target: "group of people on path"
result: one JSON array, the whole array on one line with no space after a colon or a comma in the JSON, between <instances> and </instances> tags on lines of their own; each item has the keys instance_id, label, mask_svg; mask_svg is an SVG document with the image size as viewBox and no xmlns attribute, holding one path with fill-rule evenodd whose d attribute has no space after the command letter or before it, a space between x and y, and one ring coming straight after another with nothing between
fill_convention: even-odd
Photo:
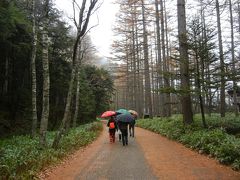
<instances>
[{"instance_id":1,"label":"group of people on path","mask_svg":"<svg viewBox=\"0 0 240 180\"><path fill-rule=\"evenodd\" d=\"M107 125L109 129L109 133L110 143L114 143L115 141L115 135L118 130L119 134L119 141L122 141L123 146L128 145L128 129L129 131L130 137L134 137L135 133L135 129L136 117L135 115L132 115L134 119L134 120L128 123L129 122L116 121L116 115L112 115L114 116L111 116L107 124Z\"/></svg>"}]
</instances>

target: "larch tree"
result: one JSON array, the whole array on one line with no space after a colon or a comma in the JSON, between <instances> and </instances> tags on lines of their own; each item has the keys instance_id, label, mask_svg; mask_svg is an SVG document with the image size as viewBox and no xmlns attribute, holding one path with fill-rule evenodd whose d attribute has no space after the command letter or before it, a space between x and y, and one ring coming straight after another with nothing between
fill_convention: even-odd
<instances>
[{"instance_id":1,"label":"larch tree","mask_svg":"<svg viewBox=\"0 0 240 180\"><path fill-rule=\"evenodd\" d=\"M157 50L156 56L157 62L156 62L157 80L157 88L161 88L163 86L162 83L162 67L161 48L160 30L160 17L159 8L159 4L158 0L155 0L155 7L156 15L155 13L156 23L156 41L157 47L156 52ZM163 116L164 112L164 104L165 104L164 100L163 95L159 90L157 94L159 95L158 100L160 112L160 115Z\"/></svg>"},{"instance_id":2,"label":"larch tree","mask_svg":"<svg viewBox=\"0 0 240 180\"><path fill-rule=\"evenodd\" d=\"M170 88L169 75L168 70L166 48L165 37L166 29L165 31L164 9L163 0L160 0L161 14L160 13L161 25L161 37L162 43L161 41L162 48L163 66L163 71L164 87L165 91L164 98L164 116L168 117L171 116L170 95L170 91L169 93Z\"/></svg>"},{"instance_id":3,"label":"larch tree","mask_svg":"<svg viewBox=\"0 0 240 180\"><path fill-rule=\"evenodd\" d=\"M142 6L142 16L143 34L143 42L144 60L144 66L145 84L145 107L146 113L149 113L149 118L153 118L152 104L151 89L150 79L149 64L148 40L148 36L147 31L146 24L145 9L144 0L141 0Z\"/></svg>"},{"instance_id":4,"label":"larch tree","mask_svg":"<svg viewBox=\"0 0 240 180\"><path fill-rule=\"evenodd\" d=\"M240 36L240 2L238 1L237 5L238 19L238 30Z\"/></svg>"},{"instance_id":5,"label":"larch tree","mask_svg":"<svg viewBox=\"0 0 240 180\"><path fill-rule=\"evenodd\" d=\"M220 16L220 12L219 1L217 0L215 1L216 5L216 10L217 20L218 38L219 51L220 65L220 77L221 81L220 90L220 111L221 117L225 117L225 84L225 67L223 51L222 36L221 23Z\"/></svg>"},{"instance_id":6,"label":"larch tree","mask_svg":"<svg viewBox=\"0 0 240 180\"><path fill-rule=\"evenodd\" d=\"M205 39L203 39L202 32L203 27L198 18L199 17L197 17L193 19L190 25L189 32L189 46L193 52L192 53L194 64L195 74L194 72L196 91L196 96L198 99L199 103L195 103L198 104L199 104L202 118L203 125L206 129L207 125L205 119L203 95L202 91L202 87L204 82L204 78L202 75L202 71L204 71L204 59L202 58L206 52L204 52L206 44L205 42L204 44Z\"/></svg>"},{"instance_id":7,"label":"larch tree","mask_svg":"<svg viewBox=\"0 0 240 180\"><path fill-rule=\"evenodd\" d=\"M233 12L232 7L232 2L233 1L229 0L229 8L230 18L231 34L231 48L232 68L232 72L233 88L233 100L235 116L237 117L239 115L238 111L237 96L237 91L236 74L235 57L235 49L234 34L233 17L232 10Z\"/></svg>"},{"instance_id":8,"label":"larch tree","mask_svg":"<svg viewBox=\"0 0 240 180\"><path fill-rule=\"evenodd\" d=\"M178 27L179 49L180 57L180 65L181 85L181 92L182 90L181 99L182 108L183 120L184 124L191 124L193 121L192 103L191 102L190 90L189 63L188 53L187 40L187 36L186 23L185 4L185 0L177 0L177 7Z\"/></svg>"}]
</instances>

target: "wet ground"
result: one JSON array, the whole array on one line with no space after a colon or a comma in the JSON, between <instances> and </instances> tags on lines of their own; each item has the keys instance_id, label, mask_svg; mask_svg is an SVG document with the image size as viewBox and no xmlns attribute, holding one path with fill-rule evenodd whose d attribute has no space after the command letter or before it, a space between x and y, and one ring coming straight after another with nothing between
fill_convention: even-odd
<instances>
[{"instance_id":1,"label":"wet ground","mask_svg":"<svg viewBox=\"0 0 240 180\"><path fill-rule=\"evenodd\" d=\"M161 179L166 180L174 180L179 179L188 180L205 180L210 179L221 180L240 180L240 173L232 170L228 167L221 165L215 160L199 154L187 148L180 144L167 139L157 134L136 127L136 138L129 137L129 146L122 146L121 142L116 141L113 145L109 142L107 129L105 128L98 139L87 147L78 151L73 155L67 159L61 164L46 171L41 174L41 179L52 180L83 180L87 179L92 180L98 179L103 180L107 179L112 180L119 179L126 180L130 179L143 180Z\"/></svg>"}]
</instances>

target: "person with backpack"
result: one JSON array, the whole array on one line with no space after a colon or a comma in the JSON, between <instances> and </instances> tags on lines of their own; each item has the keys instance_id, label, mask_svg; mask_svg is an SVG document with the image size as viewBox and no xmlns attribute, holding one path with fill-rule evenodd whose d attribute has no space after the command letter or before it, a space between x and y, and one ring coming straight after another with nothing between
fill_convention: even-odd
<instances>
[{"instance_id":1,"label":"person with backpack","mask_svg":"<svg viewBox=\"0 0 240 180\"><path fill-rule=\"evenodd\" d=\"M115 141L115 135L117 128L117 124L115 120L115 117L113 116L111 116L107 124L107 125L109 128L109 133L110 143L114 143Z\"/></svg>"}]
</instances>

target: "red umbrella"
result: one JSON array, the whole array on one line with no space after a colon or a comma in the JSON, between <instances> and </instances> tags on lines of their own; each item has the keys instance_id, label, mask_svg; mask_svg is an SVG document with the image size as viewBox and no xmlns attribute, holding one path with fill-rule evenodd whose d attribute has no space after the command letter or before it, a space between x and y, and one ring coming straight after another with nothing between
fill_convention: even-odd
<instances>
[{"instance_id":1,"label":"red umbrella","mask_svg":"<svg viewBox=\"0 0 240 180\"><path fill-rule=\"evenodd\" d=\"M101 118L104 118L109 117L117 114L116 113L115 111L105 111L101 116Z\"/></svg>"}]
</instances>

